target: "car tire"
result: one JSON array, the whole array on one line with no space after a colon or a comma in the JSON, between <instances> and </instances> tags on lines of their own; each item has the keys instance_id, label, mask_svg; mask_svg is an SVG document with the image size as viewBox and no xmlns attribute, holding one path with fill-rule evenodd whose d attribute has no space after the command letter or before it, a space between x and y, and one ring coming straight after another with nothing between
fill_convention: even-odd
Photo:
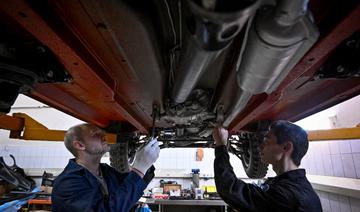
<instances>
[{"instance_id":1,"label":"car tire","mask_svg":"<svg viewBox=\"0 0 360 212\"><path fill-rule=\"evenodd\" d=\"M241 155L241 159L244 169L246 173L249 178L264 178L267 173L268 168L268 164L264 164L261 160L261 156L260 145L263 138L263 137L264 136L259 133L249 134L248 139L248 148Z\"/></svg>"},{"instance_id":2,"label":"car tire","mask_svg":"<svg viewBox=\"0 0 360 212\"><path fill-rule=\"evenodd\" d=\"M128 142L124 142L122 143L118 143L111 145L110 152L110 165L114 168L119 172L121 173L125 173L130 172L130 167L128 153Z\"/></svg>"}]
</instances>

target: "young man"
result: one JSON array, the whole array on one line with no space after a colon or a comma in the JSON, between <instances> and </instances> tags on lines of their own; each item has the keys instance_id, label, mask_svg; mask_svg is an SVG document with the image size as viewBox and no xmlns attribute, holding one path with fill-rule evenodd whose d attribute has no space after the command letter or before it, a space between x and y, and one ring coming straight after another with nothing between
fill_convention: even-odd
<instances>
[{"instance_id":1,"label":"young man","mask_svg":"<svg viewBox=\"0 0 360 212\"><path fill-rule=\"evenodd\" d=\"M308 148L308 143L307 134L303 129L296 125L286 121L276 121L270 126L270 130L266 135L260 149L263 163L268 164L272 164L273 168L277 175L276 177L268 179L263 185L259 186L252 184L248 184L237 178L229 161L229 155L226 147L228 136L228 131L223 128L214 128L213 135L215 142L215 156L214 165L215 181L218 192L225 202L239 211L304 211L308 212L315 211L322 211L320 200L305 175L305 169L299 169L300 163Z\"/></svg>"},{"instance_id":2,"label":"young man","mask_svg":"<svg viewBox=\"0 0 360 212\"><path fill-rule=\"evenodd\" d=\"M60 175L56 179L53 186L52 199L52 211L129 211L142 195L143 191L154 176L155 168L151 165L158 159L160 150L157 140L153 139L143 148L136 153L131 173L121 174L111 167L106 164L101 164L100 159L110 149L105 139L105 132L93 125L87 124L83 124L72 127L65 133L65 146L76 158L70 159L68 164Z\"/></svg>"}]
</instances>

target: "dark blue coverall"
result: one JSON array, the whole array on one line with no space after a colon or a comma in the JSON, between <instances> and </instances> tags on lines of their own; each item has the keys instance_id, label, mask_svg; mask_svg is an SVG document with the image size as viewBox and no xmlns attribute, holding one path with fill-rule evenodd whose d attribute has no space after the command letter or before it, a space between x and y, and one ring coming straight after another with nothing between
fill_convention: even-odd
<instances>
[{"instance_id":1,"label":"dark blue coverall","mask_svg":"<svg viewBox=\"0 0 360 212\"><path fill-rule=\"evenodd\" d=\"M143 191L154 176L154 172L155 168L152 166L147 172L143 178L134 172L130 172L125 174L121 174L111 167L106 164L100 164L101 171L108 188L108 195L104 194L101 188L101 184L93 174L85 168L76 163L74 159L71 159L63 172L54 181L52 195L52 211L59 211L63 212L68 211L121 211L129 211L139 199L142 195Z\"/></svg>"},{"instance_id":2,"label":"dark blue coverall","mask_svg":"<svg viewBox=\"0 0 360 212\"><path fill-rule=\"evenodd\" d=\"M217 191L224 201L232 207L239 211L258 211L262 212L266 211L277 212L295 211L308 212L321 212L322 208L320 200L306 177L304 169L297 169L286 172L273 178L269 178L265 183L260 186L253 184L249 184L237 178L229 161L229 155L226 146L220 146L215 148L215 155L214 166L215 180Z\"/></svg>"}]
</instances>

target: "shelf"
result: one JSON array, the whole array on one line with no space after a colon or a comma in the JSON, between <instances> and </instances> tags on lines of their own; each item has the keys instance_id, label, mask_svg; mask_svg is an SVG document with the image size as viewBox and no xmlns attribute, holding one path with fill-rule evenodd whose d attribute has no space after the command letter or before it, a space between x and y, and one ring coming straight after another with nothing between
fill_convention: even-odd
<instances>
[{"instance_id":1,"label":"shelf","mask_svg":"<svg viewBox=\"0 0 360 212\"><path fill-rule=\"evenodd\" d=\"M307 177L310 182L315 190L325 191L328 192L356 198L360 198L360 179L347 178L339 177L326 176L314 175L307 175Z\"/></svg>"}]
</instances>

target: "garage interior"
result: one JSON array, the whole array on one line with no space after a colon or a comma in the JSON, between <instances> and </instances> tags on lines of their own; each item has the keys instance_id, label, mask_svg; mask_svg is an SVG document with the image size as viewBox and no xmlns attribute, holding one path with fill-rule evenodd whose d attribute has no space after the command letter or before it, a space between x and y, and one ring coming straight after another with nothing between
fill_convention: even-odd
<instances>
[{"instance_id":1,"label":"garage interior","mask_svg":"<svg viewBox=\"0 0 360 212\"><path fill-rule=\"evenodd\" d=\"M316 135L309 135L316 140L310 142L309 150L302 162L301 167L306 169L309 180L321 199L323 211L347 211L356 212L360 211L360 130L359 126L360 120L360 114L355 112L360 106L360 95L319 113L296 122L298 124L310 132L323 133L320 137L328 136L329 140L317 140ZM146 199L147 205L154 211L231 211L224 202L214 194L216 190L213 175L214 150L209 148L168 148L161 150L159 160L155 163L156 175L146 190L144 195L151 198ZM1 142L0 155L8 166L12 166L14 162L10 155L15 158L17 166L24 169L25 173L36 181L36 185L40 187L46 192L51 192L51 185L46 183L52 180L63 170L71 156L61 141L37 141L17 139L9 139L9 130L0 130L0 136ZM65 130L72 126L83 122L28 97L21 95L13 106L9 115L20 112L26 114L50 129ZM180 200L176 197L182 191L191 190L194 182L193 175L198 172L199 187L203 192L197 196L198 200ZM240 160L231 154L231 162L238 177L247 182L259 183L262 179L249 179L244 171ZM22 206L33 211L49 209L49 199L38 201L32 199ZM276 176L270 166L266 177ZM105 163L110 163L108 153L101 160ZM350 139L335 139L341 137L354 137ZM44 177L45 171L51 178ZM336 131L340 128L347 131Z\"/></svg>"},{"instance_id":2,"label":"garage interior","mask_svg":"<svg viewBox=\"0 0 360 212\"><path fill-rule=\"evenodd\" d=\"M129 173L131 160L139 153L151 138L158 137L160 156L155 165L155 176L131 211L237 211L220 198L225 198L219 185L217 190L214 179L214 139L212 135L214 127L223 127L231 132L227 147L237 177L266 191L271 187L261 188L262 182L276 175L260 147L268 143L266 132L275 120L290 120L308 131L310 147L299 168L306 168L308 178L320 198L323 211L343 211L360 212L360 24L360 5L358 0L241 0L224 1L212 0L75 0L2 0L0 7L0 211L50 211L57 198L50 199L54 181L62 171L72 156L64 145L64 133L69 127L86 122L102 129L98 135L89 130L90 137L95 137L106 151L108 147L103 139L105 134L111 150L102 157L102 162L112 166L121 173ZM109 194L107 183L96 160L95 171L86 166L80 168L91 172L101 185L89 190L109 207L130 204L116 195L109 195L123 201L120 205L108 200ZM268 209L279 206L289 208L293 205L284 203L269 195L272 203L254 205L252 199L250 204ZM302 193L301 198L286 198L298 208L302 199L313 200L314 204L301 204L305 207L319 207L318 197L304 198ZM97 201L89 201L83 195L82 206L98 207ZM309 185L305 179L306 186L286 194L281 192L282 200ZM145 169L139 174L133 166L133 180L144 175ZM68 197L82 193L73 191L71 195L61 192ZM68 186L81 189L83 183L78 181L77 186ZM225 147L221 145L223 156L227 156ZM137 194L119 189L124 194ZM146 159L151 153L141 155ZM82 166L78 160L76 166Z\"/></svg>"}]
</instances>

